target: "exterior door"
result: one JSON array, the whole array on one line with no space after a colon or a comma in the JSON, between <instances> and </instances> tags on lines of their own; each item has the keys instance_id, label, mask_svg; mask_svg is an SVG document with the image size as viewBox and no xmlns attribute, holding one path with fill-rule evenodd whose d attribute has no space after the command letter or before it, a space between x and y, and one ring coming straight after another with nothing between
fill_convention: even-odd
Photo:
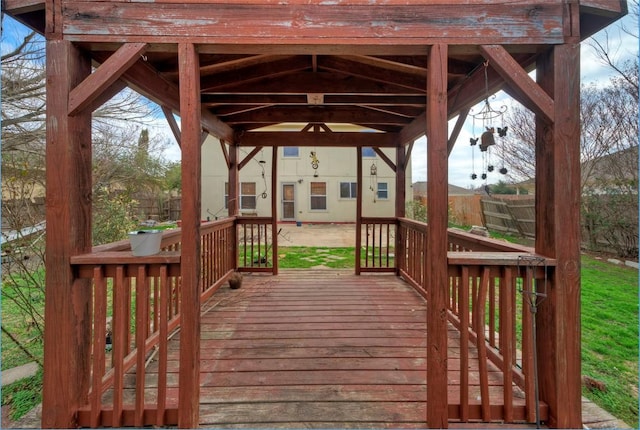
<instances>
[{"instance_id":1,"label":"exterior door","mask_svg":"<svg viewBox=\"0 0 640 430\"><path fill-rule=\"evenodd\" d=\"M295 220L295 183L282 183L282 220Z\"/></svg>"}]
</instances>

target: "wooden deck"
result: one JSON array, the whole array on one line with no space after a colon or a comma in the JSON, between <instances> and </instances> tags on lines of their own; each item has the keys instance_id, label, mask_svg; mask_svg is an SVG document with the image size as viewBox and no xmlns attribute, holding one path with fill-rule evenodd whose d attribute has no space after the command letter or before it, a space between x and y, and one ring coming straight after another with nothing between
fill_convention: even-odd
<instances>
[{"instance_id":1,"label":"wooden deck","mask_svg":"<svg viewBox=\"0 0 640 430\"><path fill-rule=\"evenodd\" d=\"M279 427L344 428L367 427L422 428L426 426L426 307L423 298L399 278L392 275L356 275L343 271L286 271L278 276L246 275L242 289L232 290L225 286L202 306L200 426L205 427ZM459 398L459 335L451 325L449 335L449 395L450 413ZM490 373L492 404L502 398L501 380ZM169 359L177 360L179 333L172 342ZM473 349L471 367L477 369L478 365ZM177 361L169 361L169 368L177 370ZM147 378L157 371L151 363ZM472 375L471 384L478 384L478 378ZM476 398L473 385L470 389L472 399Z\"/></svg>"}]
</instances>

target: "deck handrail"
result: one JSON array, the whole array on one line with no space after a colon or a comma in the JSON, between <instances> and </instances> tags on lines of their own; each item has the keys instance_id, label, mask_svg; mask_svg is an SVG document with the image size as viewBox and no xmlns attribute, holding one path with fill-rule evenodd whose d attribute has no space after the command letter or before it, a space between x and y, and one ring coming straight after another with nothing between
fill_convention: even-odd
<instances>
[{"instance_id":1,"label":"deck handrail","mask_svg":"<svg viewBox=\"0 0 640 430\"><path fill-rule=\"evenodd\" d=\"M168 377L168 360L167 339L180 326L181 274L181 230L163 231L160 253L148 256L132 256L129 240L93 247L91 253L71 257L71 264L79 278L92 279L93 302L91 380L93 386L87 395L89 403L78 411L78 421L81 425L95 427L106 425L114 426L177 425L177 409L175 404L169 404L168 397L177 398L178 385ZM235 217L201 224L201 299L205 300L222 285L233 272L236 264L235 244ZM155 400L145 398L151 388L146 386L145 373L149 353L156 349L159 370ZM127 383L124 375L136 366L134 395L126 397ZM104 396L112 388L111 400L105 403ZM111 357L105 350L113 346ZM148 414L149 406L155 413Z\"/></svg>"},{"instance_id":2,"label":"deck handrail","mask_svg":"<svg viewBox=\"0 0 640 430\"><path fill-rule=\"evenodd\" d=\"M488 373L490 361L494 371L500 371L504 379L504 418L508 423L520 420L536 422L533 359L534 348L531 328L532 312L526 301L530 296L521 292L539 292L556 264L554 259L535 254L534 249L525 246L483 237L456 229L448 229L449 248L448 257L449 286L448 319L460 331L460 396L454 404L450 404L450 418L466 422L473 419L492 420ZM427 223L399 217L398 222L399 236L397 254L399 274L427 299L426 261ZM472 407L477 395L469 393L469 384L471 354L469 346L471 341L477 351L480 380L480 408ZM506 389L516 384L525 394L524 416L515 416L513 390ZM543 417L548 412L543 401L540 412ZM516 320L520 321L522 332L516 328Z\"/></svg>"}]
</instances>

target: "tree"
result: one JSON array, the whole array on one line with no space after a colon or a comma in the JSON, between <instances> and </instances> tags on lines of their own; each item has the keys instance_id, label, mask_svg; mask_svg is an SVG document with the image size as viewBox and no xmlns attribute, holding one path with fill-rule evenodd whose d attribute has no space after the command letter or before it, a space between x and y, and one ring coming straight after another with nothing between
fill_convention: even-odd
<instances>
[{"instance_id":1,"label":"tree","mask_svg":"<svg viewBox=\"0 0 640 430\"><path fill-rule=\"evenodd\" d=\"M592 45L598 56L610 69L613 75L604 85L594 83L582 86L580 111L581 119L581 182L583 238L593 250L607 249L623 256L637 256L638 248L638 68L637 58L620 58L610 49L609 34L605 32L604 38L592 40ZM531 179L535 176L535 127L533 114L522 107L515 107L505 116L505 122L509 129L509 135L501 143L504 156L512 178L520 180ZM638 12L638 0L633 0L631 14L637 24ZM622 27L620 31L631 35L637 41L638 35Z\"/></svg>"},{"instance_id":2,"label":"tree","mask_svg":"<svg viewBox=\"0 0 640 430\"><path fill-rule=\"evenodd\" d=\"M46 231L44 221L45 159L45 111L46 101L45 48L43 38L35 33L28 33L13 49L2 54L2 125L2 228L8 235L2 246L2 281L3 309L7 306L16 311L14 315L4 314L2 320L3 364L10 344L17 344L22 351L27 351L28 359L42 357L44 277L44 247ZM157 190L163 183L165 164L161 157L163 140L141 131L142 124L152 117L153 108L146 99L130 90L124 90L93 113L93 208L96 243L123 238L130 225L135 192L142 190Z\"/></svg>"}]
</instances>

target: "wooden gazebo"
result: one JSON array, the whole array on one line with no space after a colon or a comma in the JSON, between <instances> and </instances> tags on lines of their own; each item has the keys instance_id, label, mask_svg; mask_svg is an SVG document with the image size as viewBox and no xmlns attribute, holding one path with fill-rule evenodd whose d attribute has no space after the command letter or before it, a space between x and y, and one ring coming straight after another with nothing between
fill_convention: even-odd
<instances>
[{"instance_id":1,"label":"wooden gazebo","mask_svg":"<svg viewBox=\"0 0 640 430\"><path fill-rule=\"evenodd\" d=\"M512 385L543 403L547 426L581 428L580 348L579 143L580 42L626 14L625 0L153 0L2 0L3 11L47 36L47 176L46 315L43 427L172 425L199 426L201 305L242 263L237 261L239 236L250 222L275 227L275 209L270 219L246 221L239 217L201 224L201 144L208 133L220 139L229 171L229 202L237 201L238 188L239 148L298 146L354 147L396 148L396 161L383 157L398 175L396 218L388 219L365 218L359 204L357 232L365 223L395 239L395 261L384 267L358 267L357 272L391 270L408 281L426 298L426 426L447 428L449 420L516 421ZM182 148L182 230L165 238L161 255L134 258L124 243L91 249L91 112L127 85L162 106ZM491 92L503 89L536 114L536 239L534 251L510 247L447 231L447 159L470 108L484 98L487 81ZM468 399L468 374L461 370L460 403L452 404L448 398L448 324L457 326L462 346L474 341L480 361L480 405L475 408ZM404 219L404 174L414 139L427 134L428 224L421 226ZM546 299L533 315L524 310L522 318L536 318L537 342L534 349L526 333L519 344L509 316L516 313L511 290L532 288L544 278ZM167 336L180 326L179 381L166 377ZM484 370L489 361L499 369L504 388L501 406L493 406ZM160 368L150 397L144 369L149 350L159 347ZM328 123L358 124L378 133L333 133ZM302 124L301 132L257 132L257 128L285 122ZM106 315L113 316L113 352L105 359ZM132 376L134 396L128 401L125 387ZM448 131L448 119L459 118L451 135ZM358 232L358 252L368 252ZM460 356L462 369L469 359L468 351ZM182 118L179 129L172 114ZM527 73L536 68L535 81ZM483 65L488 62L486 81Z\"/></svg>"}]
</instances>

